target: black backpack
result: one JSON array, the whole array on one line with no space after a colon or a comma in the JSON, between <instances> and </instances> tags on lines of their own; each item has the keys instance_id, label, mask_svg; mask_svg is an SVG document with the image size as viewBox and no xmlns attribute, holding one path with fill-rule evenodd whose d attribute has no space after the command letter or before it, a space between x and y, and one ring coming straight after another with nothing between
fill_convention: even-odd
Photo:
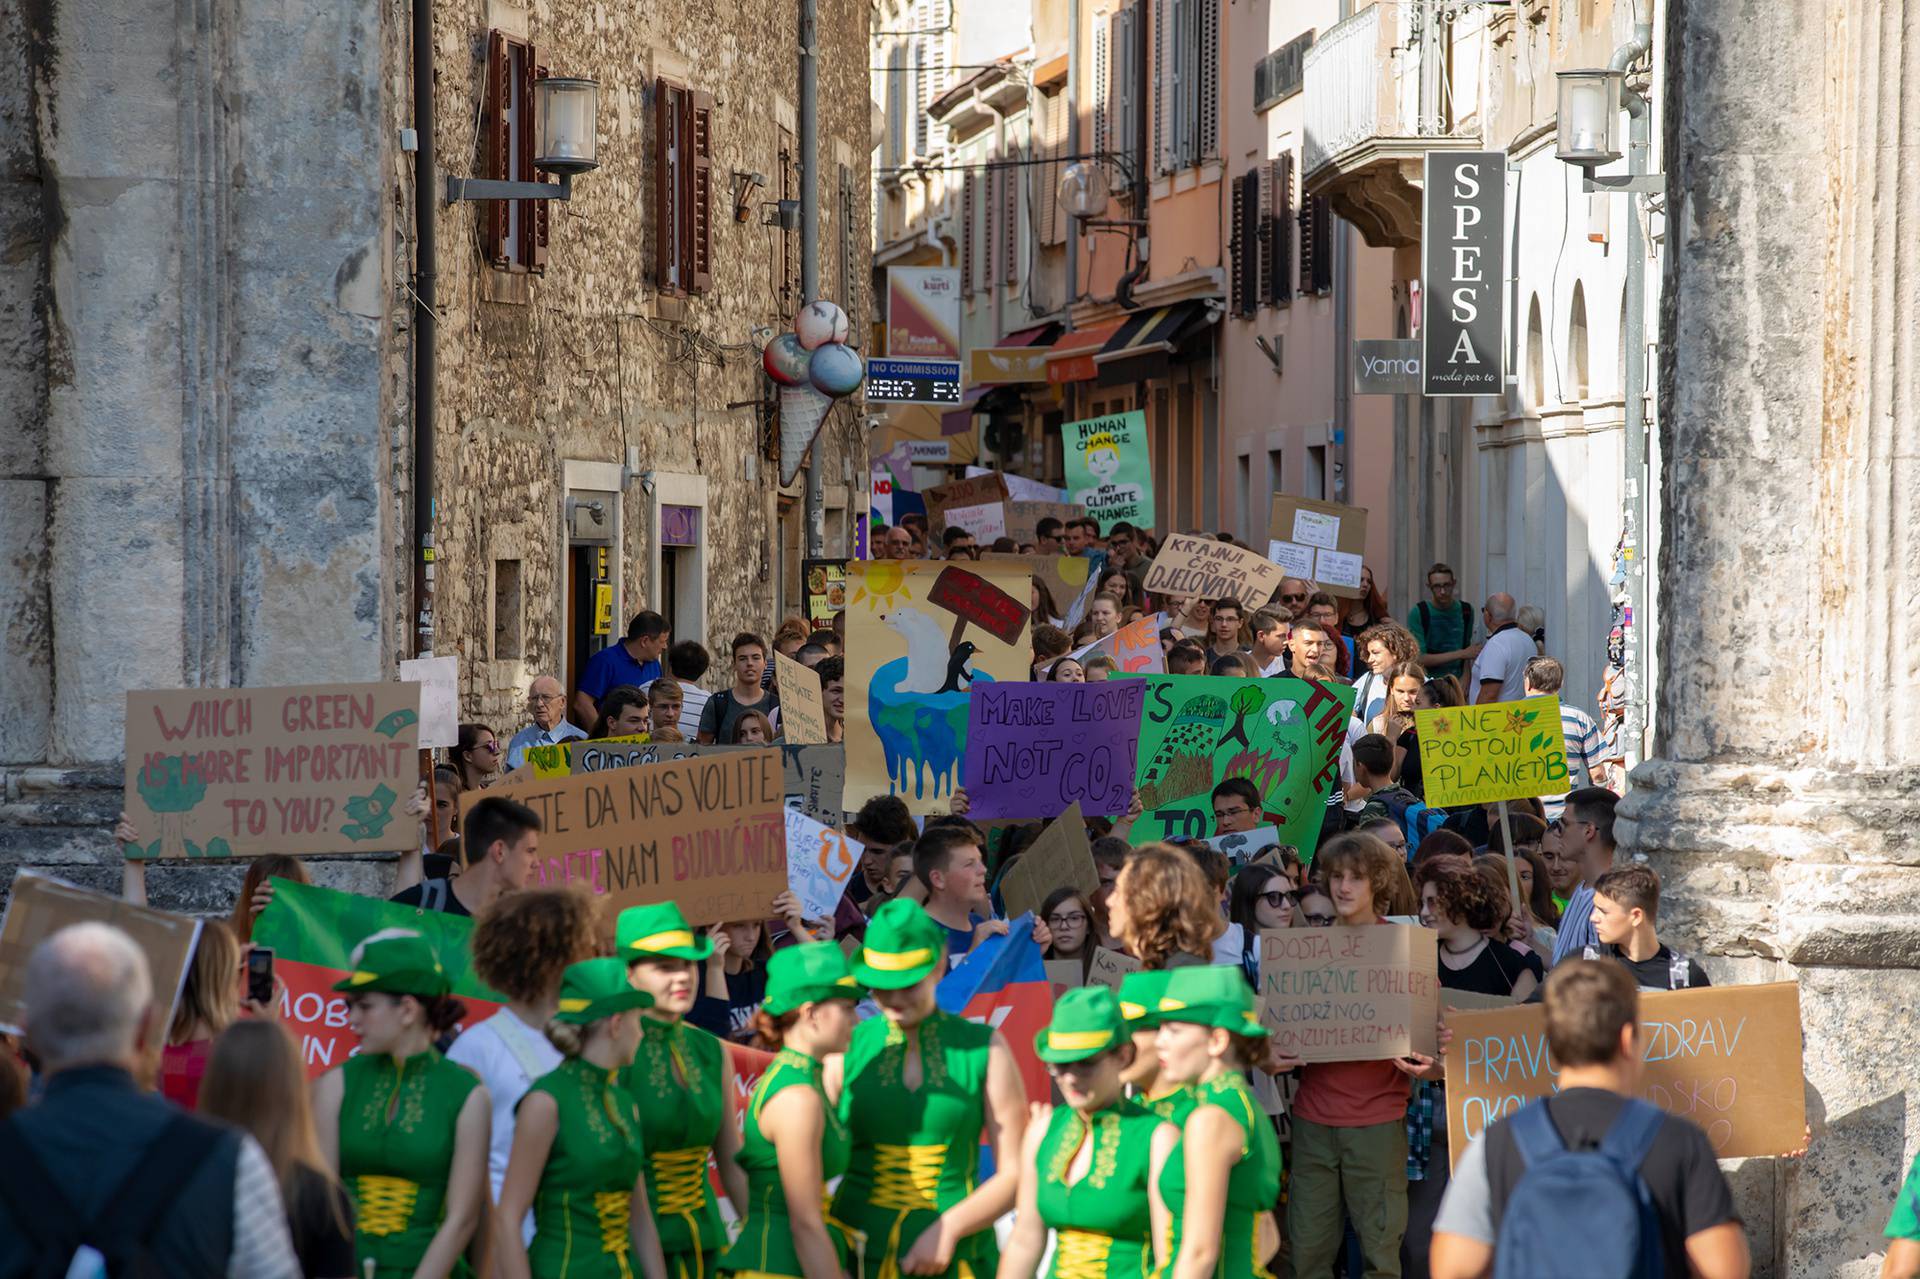
<instances>
[{"instance_id":1,"label":"black backpack","mask_svg":"<svg viewBox=\"0 0 1920 1279\"><path fill-rule=\"evenodd\" d=\"M171 1118L103 1203L100 1217L84 1221L15 1124L0 1122L0 1199L8 1203L14 1222L31 1244L35 1262L27 1273L35 1279L61 1279L69 1273L77 1251L88 1246L102 1256L109 1279L175 1279L149 1252L151 1238L202 1162L228 1134L218 1126L179 1113Z\"/></svg>"}]
</instances>

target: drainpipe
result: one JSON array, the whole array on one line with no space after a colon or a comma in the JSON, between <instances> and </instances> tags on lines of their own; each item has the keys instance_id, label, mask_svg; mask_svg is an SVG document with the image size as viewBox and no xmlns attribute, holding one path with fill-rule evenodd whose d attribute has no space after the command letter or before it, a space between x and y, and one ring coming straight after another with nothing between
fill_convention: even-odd
<instances>
[{"instance_id":1,"label":"drainpipe","mask_svg":"<svg viewBox=\"0 0 1920 1279\"><path fill-rule=\"evenodd\" d=\"M1080 0L1069 0L1068 60L1066 86L1067 121L1066 155L1080 155L1080 138L1078 108L1080 16ZM1078 260L1081 232L1069 217L1070 234L1068 238L1065 269L1065 303L1061 309L1063 316L1070 316L1071 309L1078 298Z\"/></svg>"},{"instance_id":2,"label":"drainpipe","mask_svg":"<svg viewBox=\"0 0 1920 1279\"><path fill-rule=\"evenodd\" d=\"M415 159L415 262L413 321L414 351L413 491L411 539L417 555L413 575L414 654L423 657L432 655L434 637L433 604L435 547L434 540L436 352L437 326L435 316L437 262L436 225L438 194L434 138L432 0L412 0L412 63L414 128L418 138Z\"/></svg>"}]
</instances>

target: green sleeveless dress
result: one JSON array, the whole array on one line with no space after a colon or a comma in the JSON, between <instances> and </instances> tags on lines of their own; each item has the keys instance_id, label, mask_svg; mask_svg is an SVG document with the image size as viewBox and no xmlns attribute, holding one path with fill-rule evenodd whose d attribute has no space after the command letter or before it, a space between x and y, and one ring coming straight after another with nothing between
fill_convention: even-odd
<instances>
[{"instance_id":1,"label":"green sleeveless dress","mask_svg":"<svg viewBox=\"0 0 1920 1279\"><path fill-rule=\"evenodd\" d=\"M707 1163L728 1115L727 1094L731 1073L727 1049L717 1037L684 1022L642 1017L644 1033L632 1065L622 1074L625 1088L639 1104L648 1196L664 1255L667 1279L707 1279L714 1271L714 1254L727 1243Z\"/></svg>"},{"instance_id":2,"label":"green sleeveless dress","mask_svg":"<svg viewBox=\"0 0 1920 1279\"><path fill-rule=\"evenodd\" d=\"M738 1161L749 1182L749 1197L738 1237L719 1260L719 1269L740 1274L799 1276L804 1273L793 1240L775 1144L761 1130L759 1119L764 1107L782 1091L791 1087L810 1087L818 1094L826 1115L821 1144L822 1185L842 1175L847 1168L850 1142L844 1123L825 1097L821 1063L793 1049L781 1049L755 1087L745 1121L744 1141ZM829 1216L826 1224L844 1270L850 1253L848 1230Z\"/></svg>"},{"instance_id":3,"label":"green sleeveless dress","mask_svg":"<svg viewBox=\"0 0 1920 1279\"><path fill-rule=\"evenodd\" d=\"M534 1199L535 1234L528 1251L531 1272L543 1279L632 1279L642 1272L631 1238L631 1198L642 1171L643 1155L638 1104L619 1082L619 1072L606 1071L578 1058L570 1058L532 1084L527 1096L542 1092L555 1100L558 1126Z\"/></svg>"},{"instance_id":4,"label":"green sleeveless dress","mask_svg":"<svg viewBox=\"0 0 1920 1279\"><path fill-rule=\"evenodd\" d=\"M1126 1099L1085 1119L1069 1107L1056 1106L1036 1156L1038 1214L1056 1234L1050 1279L1146 1279L1154 1269L1149 1190L1154 1132L1166 1120L1135 1102ZM1086 1175L1069 1186L1066 1179L1090 1127L1094 1149Z\"/></svg>"},{"instance_id":5,"label":"green sleeveless dress","mask_svg":"<svg viewBox=\"0 0 1920 1279\"><path fill-rule=\"evenodd\" d=\"M1177 1127L1183 1126L1195 1103L1194 1092L1190 1086L1182 1085L1167 1092L1150 1097L1138 1098L1139 1104Z\"/></svg>"},{"instance_id":6,"label":"green sleeveless dress","mask_svg":"<svg viewBox=\"0 0 1920 1279\"><path fill-rule=\"evenodd\" d=\"M911 1091L902 1083L907 1051L906 1034L881 1015L858 1024L845 1059L845 1082L840 1103L852 1143L851 1163L835 1199L834 1214L864 1235L865 1279L900 1279L899 1262L941 1213L960 1201L976 1187L992 1029L937 1010L918 1026L922 1074L921 1086ZM958 1242L945 1279L991 1279L998 1267L998 1246L990 1228Z\"/></svg>"},{"instance_id":7,"label":"green sleeveless dress","mask_svg":"<svg viewBox=\"0 0 1920 1279\"><path fill-rule=\"evenodd\" d=\"M1242 1074L1228 1071L1192 1088L1193 1104L1187 1116L1202 1106L1217 1106L1227 1112L1242 1130L1242 1155L1230 1171L1216 1279L1272 1279L1256 1255L1258 1214L1272 1212L1278 1200L1282 1157L1273 1128ZM1172 1218L1170 1245L1167 1251L1169 1272L1180 1246L1186 1187L1184 1157L1174 1157L1165 1162L1159 1186Z\"/></svg>"},{"instance_id":8,"label":"green sleeveless dress","mask_svg":"<svg viewBox=\"0 0 1920 1279\"><path fill-rule=\"evenodd\" d=\"M398 1061L386 1054L358 1054L340 1065L343 1087L339 1126L340 1173L354 1203L356 1276L369 1260L375 1264L375 1279L408 1279L420 1263L445 1215L445 1202L460 1110L479 1081L466 1069L447 1061L438 1051L431 1049ZM456 1277L470 1274L463 1259L453 1270Z\"/></svg>"}]
</instances>

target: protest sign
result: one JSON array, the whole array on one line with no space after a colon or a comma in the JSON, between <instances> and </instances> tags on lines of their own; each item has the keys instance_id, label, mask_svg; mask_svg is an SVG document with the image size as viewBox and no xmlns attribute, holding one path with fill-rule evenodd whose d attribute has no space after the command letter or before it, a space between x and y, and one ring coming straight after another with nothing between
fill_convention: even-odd
<instances>
[{"instance_id":1,"label":"protest sign","mask_svg":"<svg viewBox=\"0 0 1920 1279\"><path fill-rule=\"evenodd\" d=\"M1210 792L1228 777L1247 777L1262 797L1257 819L1277 829L1278 841L1306 851L1316 846L1327 800L1338 783L1340 757L1355 690L1339 683L1318 684L1290 677L1255 680L1196 675L1149 675L1138 750L1136 782L1145 811L1133 829L1135 840L1206 836L1214 830Z\"/></svg>"},{"instance_id":2,"label":"protest sign","mask_svg":"<svg viewBox=\"0 0 1920 1279\"><path fill-rule=\"evenodd\" d=\"M932 533L939 536L947 525L948 513L957 509L1004 503L1010 495L1005 479L999 472L988 473L930 487L922 493Z\"/></svg>"},{"instance_id":3,"label":"protest sign","mask_svg":"<svg viewBox=\"0 0 1920 1279\"><path fill-rule=\"evenodd\" d=\"M432 947L451 981L452 993L467 1006L462 1025L470 1026L492 1014L505 998L482 983L472 969L470 944L474 921L468 916L424 909L276 877L272 902L254 921L253 942L275 950L275 971L287 987L281 1003L281 1023L301 1042L301 1056L311 1078L347 1060L358 1044L347 1023L346 996L331 987L351 972L350 953L362 939L384 929L404 929L421 934Z\"/></svg>"},{"instance_id":4,"label":"protest sign","mask_svg":"<svg viewBox=\"0 0 1920 1279\"><path fill-rule=\"evenodd\" d=\"M1081 960L1076 959L1044 961L1044 967L1056 999L1067 990L1079 987L1086 984Z\"/></svg>"},{"instance_id":5,"label":"protest sign","mask_svg":"<svg viewBox=\"0 0 1920 1279\"><path fill-rule=\"evenodd\" d=\"M1245 864L1254 858L1261 848L1282 843L1277 828L1267 824L1248 831L1226 834L1214 834L1206 839L1207 845L1226 856L1237 864Z\"/></svg>"},{"instance_id":6,"label":"protest sign","mask_svg":"<svg viewBox=\"0 0 1920 1279\"><path fill-rule=\"evenodd\" d=\"M1094 561L1084 556L1048 555L1022 555L1010 553L984 552L979 558L981 563L1018 564L1047 592L1044 601L1051 600L1052 617L1033 616L1032 622L1036 625L1057 619L1069 626L1077 624L1097 583L1092 573Z\"/></svg>"},{"instance_id":7,"label":"protest sign","mask_svg":"<svg viewBox=\"0 0 1920 1279\"><path fill-rule=\"evenodd\" d=\"M809 625L815 629L830 629L835 615L844 609L846 596L845 585L846 559L803 559L802 564L802 576L805 584L806 614Z\"/></svg>"},{"instance_id":8,"label":"protest sign","mask_svg":"<svg viewBox=\"0 0 1920 1279\"><path fill-rule=\"evenodd\" d=\"M1349 598L1360 598L1368 512L1363 508L1276 493L1271 499L1268 558L1283 568L1286 574L1307 579L1329 594Z\"/></svg>"},{"instance_id":9,"label":"protest sign","mask_svg":"<svg viewBox=\"0 0 1920 1279\"><path fill-rule=\"evenodd\" d=\"M1553 695L1504 702L1414 711L1426 803L1438 808L1567 793L1568 773L1558 699Z\"/></svg>"},{"instance_id":10,"label":"protest sign","mask_svg":"<svg viewBox=\"0 0 1920 1279\"><path fill-rule=\"evenodd\" d=\"M1309 1062L1386 1060L1414 1053L1437 1054L1437 934L1428 928L1382 925L1373 926L1288 929L1262 932L1259 982L1262 1021L1273 1032L1275 1048Z\"/></svg>"},{"instance_id":11,"label":"protest sign","mask_svg":"<svg viewBox=\"0 0 1920 1279\"><path fill-rule=\"evenodd\" d=\"M797 744L825 744L828 737L821 680L814 670L777 651L773 654L779 699L781 734L785 741Z\"/></svg>"},{"instance_id":12,"label":"protest sign","mask_svg":"<svg viewBox=\"0 0 1920 1279\"><path fill-rule=\"evenodd\" d=\"M958 528L964 530L982 544L990 544L997 539L1007 535L1005 503L992 502L975 505L949 508L942 513L942 521L945 528Z\"/></svg>"},{"instance_id":13,"label":"protest sign","mask_svg":"<svg viewBox=\"0 0 1920 1279\"><path fill-rule=\"evenodd\" d=\"M1131 973L1141 971L1143 966L1139 959L1102 947L1095 947L1086 984L1106 986L1117 993L1125 976Z\"/></svg>"},{"instance_id":14,"label":"protest sign","mask_svg":"<svg viewBox=\"0 0 1920 1279\"><path fill-rule=\"evenodd\" d=\"M530 768L533 776L543 778L562 777L655 761L644 748L652 742L649 734L641 733L598 739L573 739L556 744L529 746L524 753L525 767Z\"/></svg>"},{"instance_id":15,"label":"protest sign","mask_svg":"<svg viewBox=\"0 0 1920 1279\"><path fill-rule=\"evenodd\" d=\"M155 1004L166 1011L154 1028L163 1034L169 1025L202 927L198 919L152 909L79 887L34 871L17 871L4 915L0 917L0 1032L18 1034L24 1031L26 966L33 951L41 942L69 925L91 922L107 924L124 931L146 956Z\"/></svg>"},{"instance_id":16,"label":"protest sign","mask_svg":"<svg viewBox=\"0 0 1920 1279\"><path fill-rule=\"evenodd\" d=\"M542 773L531 762L501 777L497 785L515 785L534 778L575 776L672 760L722 756L759 747L650 742L644 734L630 737L570 741L551 748L529 748L528 757L532 762L536 752L552 751L553 771ZM816 820L837 828L842 823L841 795L844 782L844 749L843 745L775 743L781 753L784 773L784 799L799 801L801 809Z\"/></svg>"},{"instance_id":17,"label":"protest sign","mask_svg":"<svg viewBox=\"0 0 1920 1279\"><path fill-rule=\"evenodd\" d=\"M963 777L974 820L1052 818L1076 802L1088 816L1117 816L1125 812L1133 795L1136 745L1146 688L1139 680L1115 680L1081 684L1016 682L982 684L971 696Z\"/></svg>"},{"instance_id":18,"label":"protest sign","mask_svg":"<svg viewBox=\"0 0 1920 1279\"><path fill-rule=\"evenodd\" d=\"M1105 533L1120 520L1149 527L1156 524L1150 450L1144 412L1138 410L1066 423L1061 427L1066 485L1071 502L1081 505Z\"/></svg>"},{"instance_id":19,"label":"protest sign","mask_svg":"<svg viewBox=\"0 0 1920 1279\"><path fill-rule=\"evenodd\" d=\"M417 847L419 824L402 817L401 806L419 784L418 732L421 689L415 684L373 683L250 689L200 689L128 692L124 810L143 842L125 847L128 859L221 857L382 851Z\"/></svg>"},{"instance_id":20,"label":"protest sign","mask_svg":"<svg viewBox=\"0 0 1920 1279\"><path fill-rule=\"evenodd\" d=\"M1279 566L1256 553L1227 542L1174 533L1165 539L1142 581L1142 588L1148 595L1212 600L1233 597L1250 610L1267 604L1286 575Z\"/></svg>"},{"instance_id":21,"label":"protest sign","mask_svg":"<svg viewBox=\"0 0 1920 1279\"><path fill-rule=\"evenodd\" d=\"M420 713L419 748L455 748L458 744L458 659L455 655L401 660L398 665L399 681L420 684Z\"/></svg>"},{"instance_id":22,"label":"protest sign","mask_svg":"<svg viewBox=\"0 0 1920 1279\"><path fill-rule=\"evenodd\" d=\"M1027 610L1031 584L1023 568L998 561L973 563L967 568L935 562L878 560L851 564L845 675L845 807L854 811L875 795L897 794L915 814L946 813L964 761L970 690L992 682L1028 678Z\"/></svg>"},{"instance_id":23,"label":"protest sign","mask_svg":"<svg viewBox=\"0 0 1920 1279\"><path fill-rule=\"evenodd\" d=\"M1042 519L1051 518L1060 520L1063 524L1070 519L1083 518L1086 509L1076 503L1019 499L1017 495L1006 503L1006 534L1021 544L1038 543L1037 526Z\"/></svg>"},{"instance_id":24,"label":"protest sign","mask_svg":"<svg viewBox=\"0 0 1920 1279\"><path fill-rule=\"evenodd\" d=\"M1002 471L1001 475L1007 486L1010 501L1024 501L1066 504L1066 494L1064 489L1044 483L1016 473ZM969 463L964 469L965 476L971 477L993 473L993 469Z\"/></svg>"},{"instance_id":25,"label":"protest sign","mask_svg":"<svg viewBox=\"0 0 1920 1279\"><path fill-rule=\"evenodd\" d=\"M1643 1066L1637 1095L1703 1129L1718 1158L1770 1156L1803 1147L1806 1118L1798 985L1792 982L1641 993L1639 1005ZM1446 1056L1446 1096L1454 1159L1489 1126L1534 1099L1558 1091L1558 1070L1547 1047L1543 1006L1534 1003L1495 1011L1454 1013L1447 1017L1454 1036Z\"/></svg>"},{"instance_id":26,"label":"protest sign","mask_svg":"<svg viewBox=\"0 0 1920 1279\"><path fill-rule=\"evenodd\" d=\"M1099 876L1086 835L1083 817L1077 805L1071 805L1044 829L1034 842L1012 862L997 884L1006 916L1014 919L1030 912L1037 916L1046 897L1057 888L1070 886L1089 898L1100 888Z\"/></svg>"},{"instance_id":27,"label":"protest sign","mask_svg":"<svg viewBox=\"0 0 1920 1279\"><path fill-rule=\"evenodd\" d=\"M536 868L541 885L576 884L607 900L609 914L630 906L675 900L695 924L767 916L772 898L788 888L784 839L782 756L772 748L747 748L564 778L536 778L513 787L512 797L534 810L543 819ZM479 790L462 795L461 818L492 791Z\"/></svg>"},{"instance_id":28,"label":"protest sign","mask_svg":"<svg viewBox=\"0 0 1920 1279\"><path fill-rule=\"evenodd\" d=\"M802 918L810 920L832 918L861 856L859 845L850 845L845 835L790 807L784 813L787 860L787 884L802 907Z\"/></svg>"},{"instance_id":29,"label":"protest sign","mask_svg":"<svg viewBox=\"0 0 1920 1279\"><path fill-rule=\"evenodd\" d=\"M1160 642L1160 630L1168 624L1165 614L1155 614L1119 628L1113 635L1101 638L1071 653L1073 659L1083 662L1096 654L1111 657L1122 674L1165 674L1164 651Z\"/></svg>"},{"instance_id":30,"label":"protest sign","mask_svg":"<svg viewBox=\"0 0 1920 1279\"><path fill-rule=\"evenodd\" d=\"M936 986L936 1001L941 1010L999 1029L1011 1051L1029 1100L1042 1101L1052 1094L1048 1072L1032 1050L1037 1033L1045 1028L1052 1015L1052 990L1040 951L1033 938L1033 919L1022 917L1011 920L1007 935L988 937L966 955Z\"/></svg>"}]
</instances>

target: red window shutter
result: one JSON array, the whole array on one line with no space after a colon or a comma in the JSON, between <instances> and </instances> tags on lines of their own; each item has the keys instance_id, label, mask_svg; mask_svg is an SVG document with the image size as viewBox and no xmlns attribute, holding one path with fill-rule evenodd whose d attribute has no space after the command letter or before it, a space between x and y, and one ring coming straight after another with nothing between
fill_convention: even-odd
<instances>
[{"instance_id":1,"label":"red window shutter","mask_svg":"<svg viewBox=\"0 0 1920 1279\"><path fill-rule=\"evenodd\" d=\"M655 137L656 143L654 209L656 259L655 263L656 285L664 293L674 292L675 219L674 184L671 154L675 132L673 90L665 79L656 80L654 97Z\"/></svg>"},{"instance_id":2,"label":"red window shutter","mask_svg":"<svg viewBox=\"0 0 1920 1279\"><path fill-rule=\"evenodd\" d=\"M507 36L496 29L488 32L486 79L483 95L485 170L487 178L505 180L510 176L512 139L506 116L510 93L510 60ZM510 265L511 260L507 245L510 214L506 201L482 201L477 215L481 226L483 251L490 266L503 269Z\"/></svg>"},{"instance_id":3,"label":"red window shutter","mask_svg":"<svg viewBox=\"0 0 1920 1279\"><path fill-rule=\"evenodd\" d=\"M537 148L536 82L547 75L546 67L536 65L534 48L529 44L522 65L519 130L520 168L524 181L542 181L546 176L536 171L534 161ZM521 201L520 220L520 260L533 273L544 274L548 252L551 202L546 200Z\"/></svg>"},{"instance_id":4,"label":"red window shutter","mask_svg":"<svg viewBox=\"0 0 1920 1279\"><path fill-rule=\"evenodd\" d=\"M712 187L714 99L710 93L696 92L691 95L691 222L689 238L692 259L691 292L703 295L711 286L713 220L712 215Z\"/></svg>"}]
</instances>

